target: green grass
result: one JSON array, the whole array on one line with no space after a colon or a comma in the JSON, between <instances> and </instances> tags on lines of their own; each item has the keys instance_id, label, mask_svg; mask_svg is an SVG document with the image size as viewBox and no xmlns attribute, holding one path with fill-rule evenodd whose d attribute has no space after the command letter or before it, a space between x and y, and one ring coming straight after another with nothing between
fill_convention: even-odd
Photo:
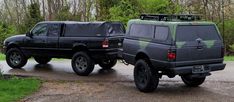
<instances>
[{"instance_id":1,"label":"green grass","mask_svg":"<svg viewBox=\"0 0 234 102\"><path fill-rule=\"evenodd\" d=\"M225 56L224 60L227 61L234 61L234 56Z\"/></svg>"},{"instance_id":2,"label":"green grass","mask_svg":"<svg viewBox=\"0 0 234 102\"><path fill-rule=\"evenodd\" d=\"M0 101L3 102L13 102L18 101L26 96L31 94L39 89L41 82L41 81L36 79L30 78L20 79L22 78L12 78L8 80L4 80L0 79Z\"/></svg>"},{"instance_id":3,"label":"green grass","mask_svg":"<svg viewBox=\"0 0 234 102\"><path fill-rule=\"evenodd\" d=\"M1 53L0 54L0 60L5 60L5 55Z\"/></svg>"}]
</instances>

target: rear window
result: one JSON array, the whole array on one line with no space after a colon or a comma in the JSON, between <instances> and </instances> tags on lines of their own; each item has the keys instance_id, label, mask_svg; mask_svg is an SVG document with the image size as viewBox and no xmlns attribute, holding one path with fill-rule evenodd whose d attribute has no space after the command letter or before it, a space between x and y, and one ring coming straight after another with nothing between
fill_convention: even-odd
<instances>
[{"instance_id":1,"label":"rear window","mask_svg":"<svg viewBox=\"0 0 234 102\"><path fill-rule=\"evenodd\" d=\"M176 40L179 41L194 41L199 38L203 40L220 40L219 35L215 26L213 25L191 25L187 26L178 26L177 29Z\"/></svg>"},{"instance_id":2,"label":"rear window","mask_svg":"<svg viewBox=\"0 0 234 102\"><path fill-rule=\"evenodd\" d=\"M154 34L154 26L153 25L139 24L135 24L131 25L130 35L133 36L147 38L153 38Z\"/></svg>"},{"instance_id":3,"label":"rear window","mask_svg":"<svg viewBox=\"0 0 234 102\"><path fill-rule=\"evenodd\" d=\"M117 35L121 35L119 34L123 35L125 32L125 30L124 25L117 23L83 23L79 24L68 24L66 25L65 36L68 37L75 37L84 36L82 37L91 36L102 36Z\"/></svg>"},{"instance_id":4,"label":"rear window","mask_svg":"<svg viewBox=\"0 0 234 102\"><path fill-rule=\"evenodd\" d=\"M83 24L67 24L66 27L65 36L71 37L84 36L102 36L106 35L106 31L104 25L100 25L96 26L98 25Z\"/></svg>"},{"instance_id":5,"label":"rear window","mask_svg":"<svg viewBox=\"0 0 234 102\"><path fill-rule=\"evenodd\" d=\"M125 29L124 25L120 24L111 24L108 30L108 33L111 35L124 35L125 33Z\"/></svg>"}]
</instances>

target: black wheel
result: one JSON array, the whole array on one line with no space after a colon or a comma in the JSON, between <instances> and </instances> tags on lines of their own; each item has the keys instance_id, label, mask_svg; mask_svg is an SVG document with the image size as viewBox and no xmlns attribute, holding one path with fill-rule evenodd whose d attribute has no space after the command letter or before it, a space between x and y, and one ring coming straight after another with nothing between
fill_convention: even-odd
<instances>
[{"instance_id":1,"label":"black wheel","mask_svg":"<svg viewBox=\"0 0 234 102\"><path fill-rule=\"evenodd\" d=\"M204 80L205 82L206 77L200 78L193 78L189 76L181 76L183 82L188 86L193 87L197 87L202 84L203 84Z\"/></svg>"},{"instance_id":2,"label":"black wheel","mask_svg":"<svg viewBox=\"0 0 234 102\"><path fill-rule=\"evenodd\" d=\"M35 56L34 58L37 63L42 64L46 64L52 60L52 58L46 57L41 57Z\"/></svg>"},{"instance_id":3,"label":"black wheel","mask_svg":"<svg viewBox=\"0 0 234 102\"><path fill-rule=\"evenodd\" d=\"M15 69L16 68L22 68L27 62L27 57L25 57L25 56L19 49L15 48L12 48L8 50L6 54L6 61L9 66Z\"/></svg>"},{"instance_id":4,"label":"black wheel","mask_svg":"<svg viewBox=\"0 0 234 102\"><path fill-rule=\"evenodd\" d=\"M87 76L93 71L95 63L94 65L94 62L87 53L83 52L79 52L75 54L72 59L72 67L74 71L77 75L83 76Z\"/></svg>"},{"instance_id":5,"label":"black wheel","mask_svg":"<svg viewBox=\"0 0 234 102\"><path fill-rule=\"evenodd\" d=\"M103 68L104 69L110 69L114 66L116 65L117 61L117 59L106 59L102 60L99 64L99 66Z\"/></svg>"},{"instance_id":6,"label":"black wheel","mask_svg":"<svg viewBox=\"0 0 234 102\"><path fill-rule=\"evenodd\" d=\"M138 60L135 65L134 72L134 79L136 87L142 92L152 92L157 88L159 81L158 72L149 66L149 64L144 60Z\"/></svg>"}]
</instances>

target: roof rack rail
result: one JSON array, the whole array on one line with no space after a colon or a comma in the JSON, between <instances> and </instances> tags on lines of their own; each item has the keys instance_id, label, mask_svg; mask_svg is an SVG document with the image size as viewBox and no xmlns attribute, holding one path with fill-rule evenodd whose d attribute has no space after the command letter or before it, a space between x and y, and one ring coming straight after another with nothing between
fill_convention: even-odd
<instances>
[{"instance_id":1,"label":"roof rack rail","mask_svg":"<svg viewBox=\"0 0 234 102\"><path fill-rule=\"evenodd\" d=\"M201 20L201 15L189 14L174 15L160 14L141 14L140 17L141 20L149 20L164 21L196 21Z\"/></svg>"}]
</instances>

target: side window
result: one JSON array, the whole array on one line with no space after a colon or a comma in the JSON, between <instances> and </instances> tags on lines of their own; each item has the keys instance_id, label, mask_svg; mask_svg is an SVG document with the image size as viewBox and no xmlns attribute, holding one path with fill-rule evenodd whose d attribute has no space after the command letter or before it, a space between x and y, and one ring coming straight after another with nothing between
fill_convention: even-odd
<instances>
[{"instance_id":1,"label":"side window","mask_svg":"<svg viewBox=\"0 0 234 102\"><path fill-rule=\"evenodd\" d=\"M58 37L60 35L61 25L59 24L50 24L48 32L48 36L53 37Z\"/></svg>"},{"instance_id":2,"label":"side window","mask_svg":"<svg viewBox=\"0 0 234 102\"><path fill-rule=\"evenodd\" d=\"M106 36L106 31L105 26L104 24L100 25L100 24L89 23L85 24L86 23L82 24L78 24L79 23L75 24L66 24L65 37L82 37L97 36Z\"/></svg>"},{"instance_id":3,"label":"side window","mask_svg":"<svg viewBox=\"0 0 234 102\"><path fill-rule=\"evenodd\" d=\"M169 28L168 27L164 27L156 26L155 33L155 39L158 40L163 41L167 40L169 33Z\"/></svg>"},{"instance_id":4,"label":"side window","mask_svg":"<svg viewBox=\"0 0 234 102\"><path fill-rule=\"evenodd\" d=\"M140 37L149 38L153 38L154 34L153 35L154 31L154 26L153 25L139 24L133 24L132 26L131 24L130 35L133 36Z\"/></svg>"},{"instance_id":5,"label":"side window","mask_svg":"<svg viewBox=\"0 0 234 102\"><path fill-rule=\"evenodd\" d=\"M47 24L39 24L33 29L32 34L34 36L46 36L47 34Z\"/></svg>"}]
</instances>

